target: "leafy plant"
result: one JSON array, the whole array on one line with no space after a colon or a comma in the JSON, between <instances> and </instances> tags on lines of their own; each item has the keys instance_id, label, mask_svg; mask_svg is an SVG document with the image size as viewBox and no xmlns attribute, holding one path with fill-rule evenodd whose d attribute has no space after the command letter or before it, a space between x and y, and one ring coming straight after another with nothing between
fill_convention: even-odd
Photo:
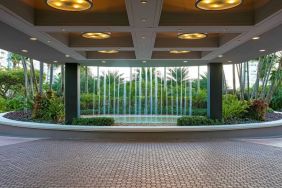
<instances>
[{"instance_id":1,"label":"leafy plant","mask_svg":"<svg viewBox=\"0 0 282 188\"><path fill-rule=\"evenodd\" d=\"M268 105L265 101L261 99L256 99L258 100L253 100L250 105L247 112L247 116L251 118L256 120L263 121L265 120L265 116L267 111Z\"/></svg>"},{"instance_id":2,"label":"leafy plant","mask_svg":"<svg viewBox=\"0 0 282 188\"><path fill-rule=\"evenodd\" d=\"M72 125L81 125L98 126L110 126L114 125L114 119L109 117L96 117L92 118L77 118L73 119Z\"/></svg>"},{"instance_id":3,"label":"leafy plant","mask_svg":"<svg viewBox=\"0 0 282 188\"><path fill-rule=\"evenodd\" d=\"M210 119L204 116L184 116L182 117L177 119L177 125L180 126L185 126L202 125L211 125L218 124L221 122L214 120Z\"/></svg>"},{"instance_id":4,"label":"leafy plant","mask_svg":"<svg viewBox=\"0 0 282 188\"><path fill-rule=\"evenodd\" d=\"M249 106L247 102L247 101L242 100L244 101L238 99L237 96L228 94L223 96L223 116L224 120L229 120L235 118L240 118L244 116L244 115L247 111L247 109Z\"/></svg>"},{"instance_id":5,"label":"leafy plant","mask_svg":"<svg viewBox=\"0 0 282 188\"><path fill-rule=\"evenodd\" d=\"M193 99L193 106L197 108L205 108L207 105L207 91L205 90L199 90L198 92L194 94Z\"/></svg>"}]
</instances>

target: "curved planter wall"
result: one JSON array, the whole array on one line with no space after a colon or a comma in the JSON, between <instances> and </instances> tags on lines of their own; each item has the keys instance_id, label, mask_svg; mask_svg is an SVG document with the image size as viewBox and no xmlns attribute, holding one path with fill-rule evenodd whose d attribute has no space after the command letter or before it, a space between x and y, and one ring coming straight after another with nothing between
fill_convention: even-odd
<instances>
[{"instance_id":1,"label":"curved planter wall","mask_svg":"<svg viewBox=\"0 0 282 188\"><path fill-rule=\"evenodd\" d=\"M0 114L0 133L4 134L28 136L39 137L67 138L94 139L119 138L123 140L126 139L151 139L163 138L167 139L172 138L180 139L185 138L225 138L244 137L277 136L282 135L282 120L269 122L245 124L224 125L204 126L113 126L109 127L97 126L93 127L85 126L63 125L28 122L24 122L7 119L2 116L5 114Z\"/></svg>"}]
</instances>

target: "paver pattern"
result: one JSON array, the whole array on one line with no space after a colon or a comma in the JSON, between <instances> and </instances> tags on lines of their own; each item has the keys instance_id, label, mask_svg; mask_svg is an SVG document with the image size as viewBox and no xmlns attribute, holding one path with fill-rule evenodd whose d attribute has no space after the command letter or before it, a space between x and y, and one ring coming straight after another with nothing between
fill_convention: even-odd
<instances>
[{"instance_id":1,"label":"paver pattern","mask_svg":"<svg viewBox=\"0 0 282 188\"><path fill-rule=\"evenodd\" d=\"M221 188L232 187L239 188L243 187L278 188L282 188L282 148L269 146L237 140L218 140L169 142L101 142L66 140L52 140L45 139L3 146L0 147L0 187L25 187L29 188L38 187L91 187L98 188L103 187L107 188L111 187L130 188L140 187L145 188L181 187L186 188L192 187L215 188Z\"/></svg>"}]
</instances>

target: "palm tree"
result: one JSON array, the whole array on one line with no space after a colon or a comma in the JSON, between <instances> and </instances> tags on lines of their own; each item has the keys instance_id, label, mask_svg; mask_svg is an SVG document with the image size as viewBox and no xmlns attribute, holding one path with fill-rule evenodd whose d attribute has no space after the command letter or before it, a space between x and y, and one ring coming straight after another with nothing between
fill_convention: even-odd
<instances>
[{"instance_id":1,"label":"palm tree","mask_svg":"<svg viewBox=\"0 0 282 188\"><path fill-rule=\"evenodd\" d=\"M22 60L21 55L20 55L13 53L9 53L8 57L8 61L12 62L13 66L13 68L17 68L19 65L21 61Z\"/></svg>"}]
</instances>

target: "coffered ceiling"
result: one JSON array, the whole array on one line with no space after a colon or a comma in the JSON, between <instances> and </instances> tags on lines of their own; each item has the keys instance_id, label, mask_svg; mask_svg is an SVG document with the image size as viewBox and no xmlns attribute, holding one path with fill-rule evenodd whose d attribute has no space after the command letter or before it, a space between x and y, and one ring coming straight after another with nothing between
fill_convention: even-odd
<instances>
[{"instance_id":1,"label":"coffered ceiling","mask_svg":"<svg viewBox=\"0 0 282 188\"><path fill-rule=\"evenodd\" d=\"M240 6L222 11L209 11L201 10L195 7L195 0L148 0L143 3L139 0L93 0L94 6L89 10L78 12L61 11L48 6L45 0L18 0L14 1L0 0L0 48L15 52L39 60L50 63L79 63L87 65L114 66L162 66L201 65L214 62L231 63L237 63L282 49L282 0L244 0ZM101 32L110 34L110 38L97 40L81 37L84 32ZM206 38L194 40L185 40L177 38L180 33L205 33ZM118 53L101 53L98 51L108 51L110 50L118 51ZM173 51L185 51L188 53L169 53ZM259 36L259 41L251 38ZM38 40L30 40L31 37ZM23 49L29 52L22 52ZM261 52L262 48L266 51Z\"/></svg>"}]
</instances>

